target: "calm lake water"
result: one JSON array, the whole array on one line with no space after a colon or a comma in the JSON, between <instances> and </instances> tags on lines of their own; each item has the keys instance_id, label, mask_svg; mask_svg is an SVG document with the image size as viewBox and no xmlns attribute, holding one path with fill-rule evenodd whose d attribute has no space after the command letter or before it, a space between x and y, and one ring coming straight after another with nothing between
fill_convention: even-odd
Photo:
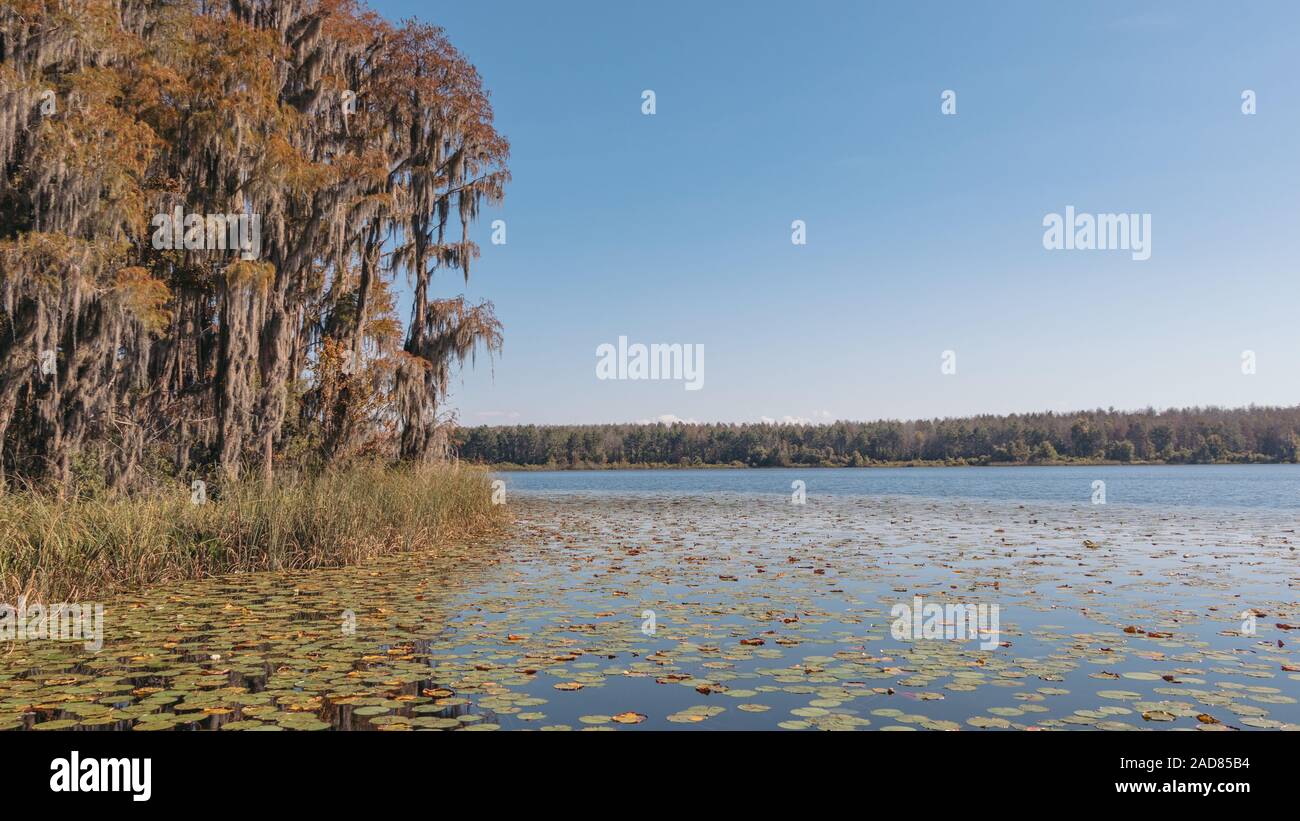
<instances>
[{"instance_id":1,"label":"calm lake water","mask_svg":"<svg viewBox=\"0 0 1300 821\"><path fill-rule=\"evenodd\" d=\"M1095 466L921 468L795 468L501 472L508 489L532 493L682 494L699 495L722 493L790 495L792 482L802 479L808 494L891 496L1092 503L1094 480L1105 482L1106 503L1172 507L1300 509L1300 465Z\"/></svg>"}]
</instances>

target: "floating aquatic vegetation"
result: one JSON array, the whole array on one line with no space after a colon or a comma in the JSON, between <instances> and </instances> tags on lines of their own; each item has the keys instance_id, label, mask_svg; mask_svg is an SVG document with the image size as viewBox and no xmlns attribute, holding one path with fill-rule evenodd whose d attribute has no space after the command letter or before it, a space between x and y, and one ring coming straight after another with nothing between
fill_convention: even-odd
<instances>
[{"instance_id":1,"label":"floating aquatic vegetation","mask_svg":"<svg viewBox=\"0 0 1300 821\"><path fill-rule=\"evenodd\" d=\"M105 648L95 655L76 643L17 641L0 653L0 728L267 731L423 731L699 729L883 730L1164 729L1297 729L1300 658L1273 622L1294 623L1300 611L1284 582L1295 562L1276 535L1292 525L1280 514L1102 510L1043 504L841 497L820 500L796 517L771 498L520 496L514 499L517 522L510 532L425 553L386 558L361 568L239 575L148 590L105 602ZM1002 641L987 650L976 641L893 638L890 607L913 597L1000 607ZM1251 636L1239 631L1243 600L1269 615Z\"/></svg>"}]
</instances>

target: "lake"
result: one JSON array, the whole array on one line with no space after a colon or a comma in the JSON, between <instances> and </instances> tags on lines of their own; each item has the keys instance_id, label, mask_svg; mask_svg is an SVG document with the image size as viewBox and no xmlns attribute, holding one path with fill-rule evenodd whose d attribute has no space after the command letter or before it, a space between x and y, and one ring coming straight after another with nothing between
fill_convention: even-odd
<instances>
[{"instance_id":1,"label":"lake","mask_svg":"<svg viewBox=\"0 0 1300 821\"><path fill-rule=\"evenodd\" d=\"M1300 464L1271 465L1097 466L1023 466L997 467L690 469L581 471L511 471L498 474L512 490L556 494L579 493L706 495L720 493L792 494L791 482L804 481L807 494L883 496L900 495L934 498L998 499L1012 501L1053 501L1091 505L1096 481L1105 482L1106 503L1172 507L1300 509Z\"/></svg>"},{"instance_id":2,"label":"lake","mask_svg":"<svg viewBox=\"0 0 1300 821\"><path fill-rule=\"evenodd\" d=\"M75 641L19 641L0 652L0 729L493 731L498 730L1200 730L1300 729L1300 619L1295 466L608 471L503 473L514 524L504 532L348 568L234 575L143 590L104 602L103 650L93 653ZM1107 504L1090 501L1097 480L1106 482ZM796 480L807 484L802 501L789 488Z\"/></svg>"}]
</instances>

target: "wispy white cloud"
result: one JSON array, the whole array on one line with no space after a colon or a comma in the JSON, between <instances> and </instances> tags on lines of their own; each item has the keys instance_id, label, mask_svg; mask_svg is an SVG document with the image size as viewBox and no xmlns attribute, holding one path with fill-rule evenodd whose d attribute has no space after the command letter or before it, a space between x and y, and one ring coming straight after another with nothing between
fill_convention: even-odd
<instances>
[{"instance_id":1,"label":"wispy white cloud","mask_svg":"<svg viewBox=\"0 0 1300 821\"><path fill-rule=\"evenodd\" d=\"M685 424L699 424L695 419L685 419L670 413L668 414L663 414L651 419L645 419L639 420L637 424L674 424L678 423Z\"/></svg>"}]
</instances>

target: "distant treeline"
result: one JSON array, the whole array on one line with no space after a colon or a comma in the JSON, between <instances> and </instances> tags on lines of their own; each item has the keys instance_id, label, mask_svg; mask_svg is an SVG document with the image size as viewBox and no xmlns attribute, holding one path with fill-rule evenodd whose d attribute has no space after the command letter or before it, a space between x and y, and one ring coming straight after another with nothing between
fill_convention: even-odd
<instances>
[{"instance_id":1,"label":"distant treeline","mask_svg":"<svg viewBox=\"0 0 1300 821\"><path fill-rule=\"evenodd\" d=\"M1300 406L1284 408L1253 407L1242 409L1200 408L1130 412L1102 410L1063 414L1043 413L912 421L838 422L830 424L633 424L477 427L459 429L454 436L461 459L489 464L568 467L617 465L856 466L908 463L978 464L1006 463L1027 464L1079 461L1198 463L1235 462L1295 462L1300 451Z\"/></svg>"}]
</instances>

